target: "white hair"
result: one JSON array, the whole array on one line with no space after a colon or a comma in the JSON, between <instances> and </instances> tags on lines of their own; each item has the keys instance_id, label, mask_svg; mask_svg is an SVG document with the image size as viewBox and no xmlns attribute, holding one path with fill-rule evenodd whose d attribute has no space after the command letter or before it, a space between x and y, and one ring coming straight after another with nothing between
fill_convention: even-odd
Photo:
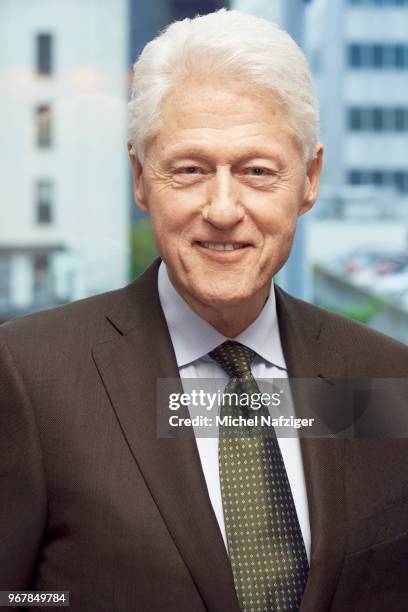
<instances>
[{"instance_id":1,"label":"white hair","mask_svg":"<svg viewBox=\"0 0 408 612\"><path fill-rule=\"evenodd\" d=\"M154 39L145 46L135 65L129 105L129 138L132 145L131 153L136 155L143 162L144 147L147 140L156 134L160 128L160 108L163 98L176 85L190 76L208 75L223 76L241 83L246 80L253 86L268 90L284 104L290 128L302 146L305 162L313 158L319 130L319 109L308 65L304 55L292 38L274 23L239 11L222 9L213 13L172 23Z\"/></svg>"}]
</instances>

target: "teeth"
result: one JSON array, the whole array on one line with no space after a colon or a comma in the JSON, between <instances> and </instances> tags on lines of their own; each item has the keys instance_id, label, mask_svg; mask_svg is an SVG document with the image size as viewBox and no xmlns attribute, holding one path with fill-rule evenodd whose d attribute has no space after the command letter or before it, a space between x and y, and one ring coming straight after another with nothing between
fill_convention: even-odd
<instances>
[{"instance_id":1,"label":"teeth","mask_svg":"<svg viewBox=\"0 0 408 612\"><path fill-rule=\"evenodd\" d=\"M235 250L241 248L245 246L244 244L219 243L216 243L204 242L199 244L205 248L220 251L230 251Z\"/></svg>"}]
</instances>

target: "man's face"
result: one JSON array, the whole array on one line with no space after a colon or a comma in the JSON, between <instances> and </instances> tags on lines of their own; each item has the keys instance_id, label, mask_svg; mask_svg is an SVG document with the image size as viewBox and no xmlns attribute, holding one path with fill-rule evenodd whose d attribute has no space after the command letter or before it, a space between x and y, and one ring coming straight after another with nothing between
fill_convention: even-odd
<instances>
[{"instance_id":1,"label":"man's face","mask_svg":"<svg viewBox=\"0 0 408 612\"><path fill-rule=\"evenodd\" d=\"M284 110L274 98L256 96L247 89L220 88L220 84L189 82L170 93L162 104L161 130L146 146L143 167L132 157L135 191L139 205L151 215L152 225L159 252L166 264L172 283L188 302L221 309L226 306L243 304L266 299L271 279L288 258L298 216L312 206L316 197L321 161L321 149L316 160L306 165L299 145L289 130Z\"/></svg>"}]
</instances>

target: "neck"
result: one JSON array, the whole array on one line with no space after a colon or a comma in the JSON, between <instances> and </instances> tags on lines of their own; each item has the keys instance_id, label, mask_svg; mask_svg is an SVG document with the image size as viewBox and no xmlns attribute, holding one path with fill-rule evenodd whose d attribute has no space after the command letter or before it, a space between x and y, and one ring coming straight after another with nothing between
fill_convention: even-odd
<instances>
[{"instance_id":1,"label":"neck","mask_svg":"<svg viewBox=\"0 0 408 612\"><path fill-rule=\"evenodd\" d=\"M206 304L200 301L192 294L177 290L183 298L190 306L199 317L205 320L224 336L232 339L249 327L256 320L264 306L269 294L269 287L261 289L262 290L248 299L236 304Z\"/></svg>"},{"instance_id":2,"label":"neck","mask_svg":"<svg viewBox=\"0 0 408 612\"><path fill-rule=\"evenodd\" d=\"M191 303L190 305L200 317L204 319L222 334L228 338L233 339L250 326L256 319L260 313L265 302L264 301L255 308L246 309L239 306L235 307L229 307L226 311L223 309L195 308Z\"/></svg>"}]
</instances>

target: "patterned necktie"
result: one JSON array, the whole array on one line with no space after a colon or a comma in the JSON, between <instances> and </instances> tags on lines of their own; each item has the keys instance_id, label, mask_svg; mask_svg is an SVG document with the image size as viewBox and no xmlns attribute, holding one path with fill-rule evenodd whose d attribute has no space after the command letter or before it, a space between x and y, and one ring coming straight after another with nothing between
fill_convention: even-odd
<instances>
[{"instance_id":1,"label":"patterned necktie","mask_svg":"<svg viewBox=\"0 0 408 612\"><path fill-rule=\"evenodd\" d=\"M236 590L241 609L245 611L295 611L299 609L308 574L308 561L288 478L279 445L275 436L261 436L259 428L256 433L245 429L245 437L230 434L228 426L220 426L219 437L219 462L222 499L229 553ZM247 347L233 341L226 341L208 354L228 373L230 380L224 393L260 393L250 368L256 353ZM265 416L269 414L265 408L255 411L238 405L223 403L220 416L236 416L252 417L256 414Z\"/></svg>"}]
</instances>

